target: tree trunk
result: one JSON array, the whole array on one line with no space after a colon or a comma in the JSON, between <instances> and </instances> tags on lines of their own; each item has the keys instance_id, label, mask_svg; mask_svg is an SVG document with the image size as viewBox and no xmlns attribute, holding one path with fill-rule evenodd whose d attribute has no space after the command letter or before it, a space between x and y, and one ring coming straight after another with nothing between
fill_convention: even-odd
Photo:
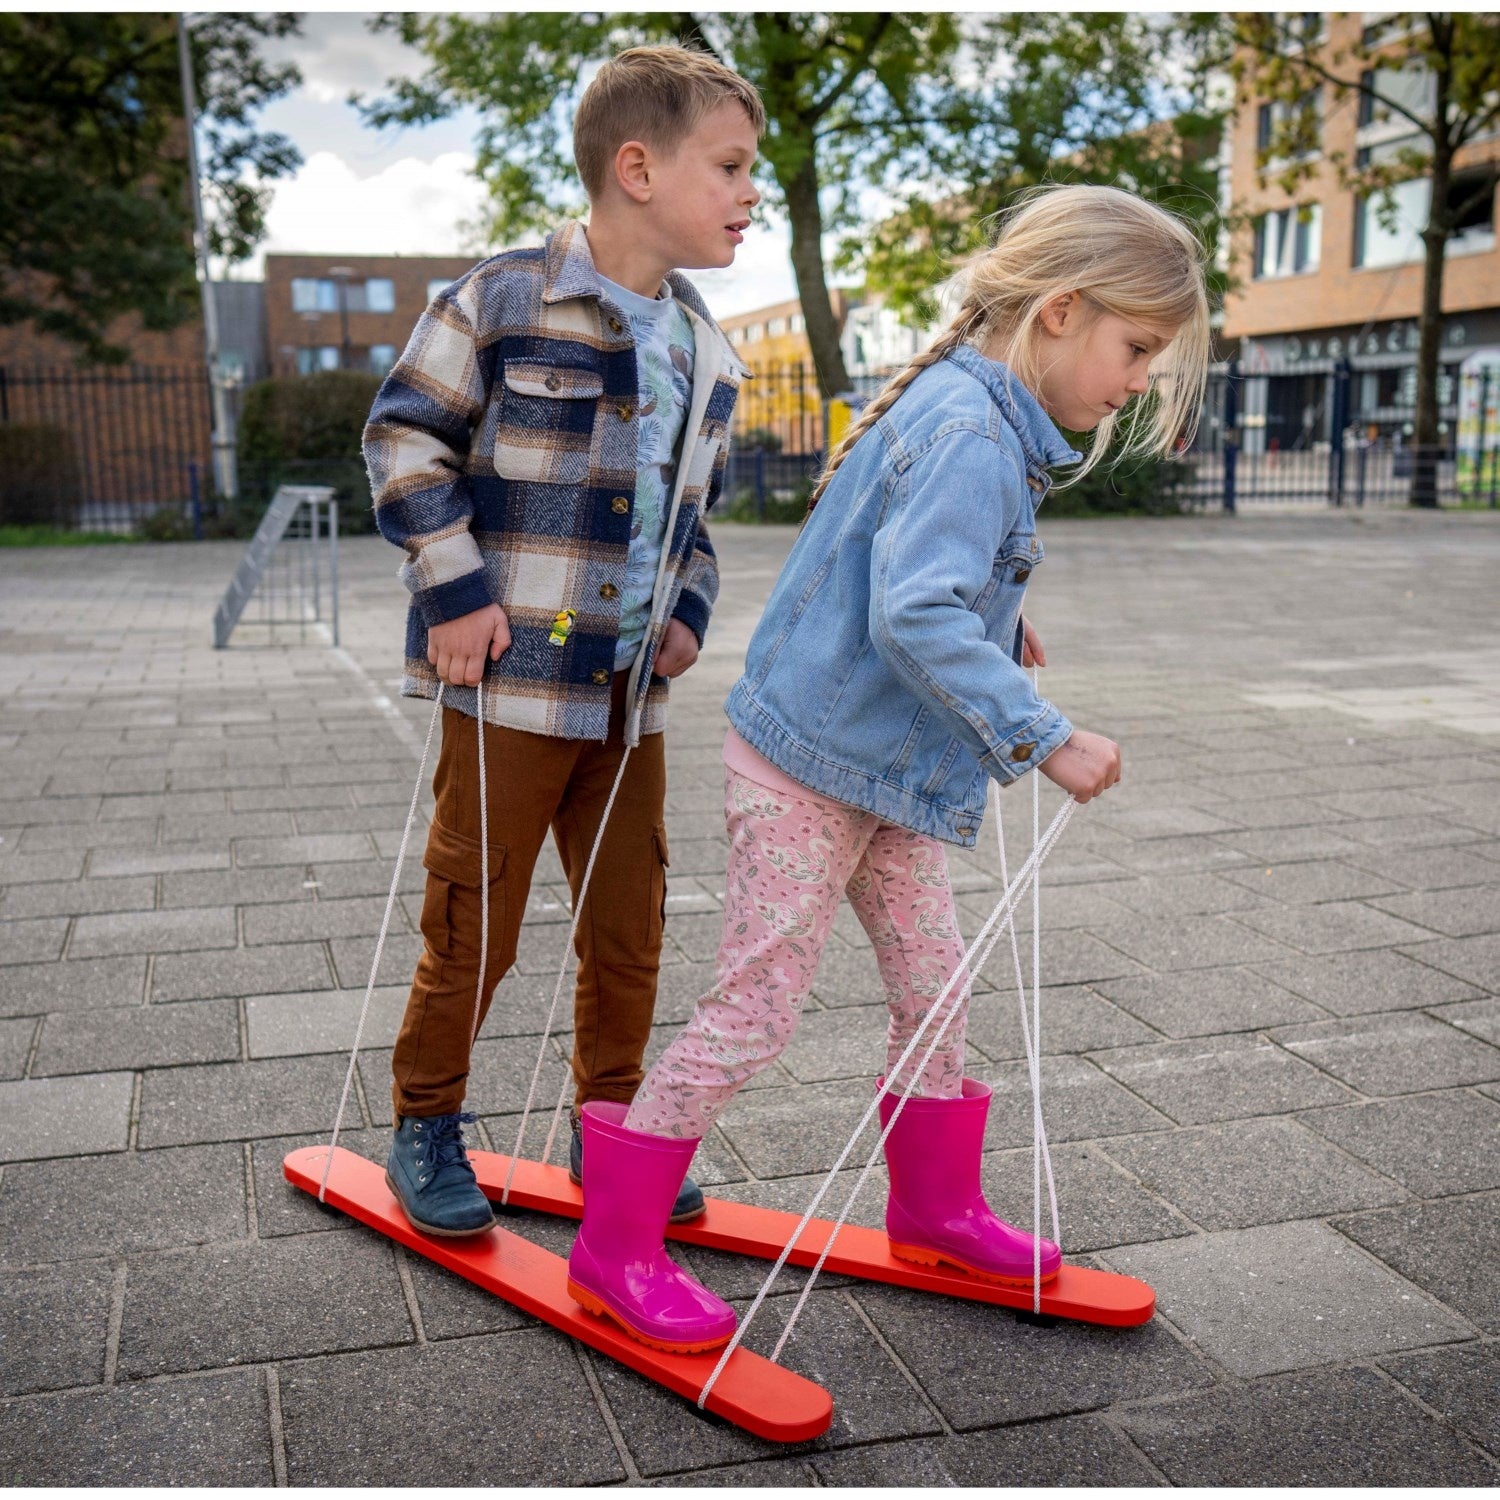
<instances>
[{"instance_id":1,"label":"tree trunk","mask_svg":"<svg viewBox=\"0 0 1500 1500\"><path fill-rule=\"evenodd\" d=\"M840 330L832 308L822 255L823 222L818 195L818 176L813 140L809 138L801 161L794 171L777 177L786 201L791 230L791 258L806 329L823 398L828 399L850 389L840 341Z\"/></svg>"},{"instance_id":2,"label":"tree trunk","mask_svg":"<svg viewBox=\"0 0 1500 1500\"><path fill-rule=\"evenodd\" d=\"M1410 504L1424 508L1438 507L1439 429L1438 379L1442 334L1442 299L1446 246L1452 229L1447 199L1451 183L1453 150L1449 142L1447 115L1448 91L1446 70L1437 69L1437 97L1433 125L1433 151L1428 222L1422 234L1425 252L1419 327Z\"/></svg>"}]
</instances>

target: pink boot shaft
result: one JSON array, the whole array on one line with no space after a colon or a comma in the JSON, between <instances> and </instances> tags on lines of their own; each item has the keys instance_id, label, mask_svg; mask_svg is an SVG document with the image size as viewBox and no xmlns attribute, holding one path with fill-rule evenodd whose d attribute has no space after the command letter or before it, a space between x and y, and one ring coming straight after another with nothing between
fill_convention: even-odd
<instances>
[{"instance_id":1,"label":"pink boot shaft","mask_svg":"<svg viewBox=\"0 0 1500 1500\"><path fill-rule=\"evenodd\" d=\"M698 1141L663 1137L624 1129L627 1105L592 1101L582 1109L584 1202L583 1220L568 1261L568 1292L585 1310L611 1318L645 1344L675 1352L695 1352L722 1345L732 1336L737 1322L735 1311L672 1261L664 1249L664 1229Z\"/></svg>"},{"instance_id":2,"label":"pink boot shaft","mask_svg":"<svg viewBox=\"0 0 1500 1500\"><path fill-rule=\"evenodd\" d=\"M991 1088L965 1077L960 1098L910 1097L884 1147L891 1180L885 1224L893 1256L925 1264L947 1263L983 1279L1029 1286L1033 1283L1033 1237L998 1218L986 1203L980 1183L980 1161ZM1041 1281L1055 1277L1062 1264L1060 1250L1051 1241L1041 1241ZM889 1093L880 1099L879 1110L882 1127L888 1124L900 1100Z\"/></svg>"}]
</instances>

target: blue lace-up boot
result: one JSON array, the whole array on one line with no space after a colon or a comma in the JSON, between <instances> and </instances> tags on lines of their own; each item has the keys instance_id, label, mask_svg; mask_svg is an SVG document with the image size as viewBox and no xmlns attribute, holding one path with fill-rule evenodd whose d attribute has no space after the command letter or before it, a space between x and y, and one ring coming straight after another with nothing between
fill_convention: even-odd
<instances>
[{"instance_id":1,"label":"blue lace-up boot","mask_svg":"<svg viewBox=\"0 0 1500 1500\"><path fill-rule=\"evenodd\" d=\"M443 1236L467 1236L490 1230L495 1221L488 1201L478 1187L476 1176L466 1156L461 1126L477 1119L471 1112L422 1118L400 1118L387 1162L386 1181L412 1225L428 1234Z\"/></svg>"},{"instance_id":2,"label":"blue lace-up boot","mask_svg":"<svg viewBox=\"0 0 1500 1500\"><path fill-rule=\"evenodd\" d=\"M695 1219L704 1213L706 1206L703 1192L689 1174L684 1179L669 1216L669 1223L681 1223ZM576 1185L582 1186L582 1163L583 1145L581 1121L576 1115L572 1119L572 1131L569 1153L569 1179Z\"/></svg>"}]
</instances>

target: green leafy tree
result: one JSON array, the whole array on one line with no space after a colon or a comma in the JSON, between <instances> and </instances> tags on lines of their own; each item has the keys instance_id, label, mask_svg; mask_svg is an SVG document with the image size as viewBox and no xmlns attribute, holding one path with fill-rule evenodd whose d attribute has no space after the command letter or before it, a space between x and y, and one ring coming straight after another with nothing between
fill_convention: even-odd
<instances>
[{"instance_id":1,"label":"green leafy tree","mask_svg":"<svg viewBox=\"0 0 1500 1500\"><path fill-rule=\"evenodd\" d=\"M60 13L0 13L0 324L29 323L74 345L89 362L121 363L128 351L109 341L108 327L123 314L136 313L148 330L169 330L195 315L197 307L185 130L175 15L156 13ZM301 156L286 138L254 129L255 112L301 81L294 65L273 66L259 54L262 40L296 33L295 16L204 14L191 20L190 35L201 112L200 140L211 251L232 261L246 257L263 234L271 181L297 168Z\"/></svg>"},{"instance_id":2,"label":"green leafy tree","mask_svg":"<svg viewBox=\"0 0 1500 1500\"><path fill-rule=\"evenodd\" d=\"M950 276L955 262L985 245L993 216L1015 203L1022 191L1049 182L1099 182L1127 187L1195 222L1211 247L1222 231L1216 160L1227 102L1212 103L1210 81L1225 52L1226 24L1215 15L1146 16L1122 13L1011 13L970 18L960 70L927 91L925 113L910 123L927 127L920 142L898 134L882 138L864 170L883 184L897 208L874 227L848 234L840 246L839 265L861 271L890 307L920 327L938 316L934 289Z\"/></svg>"},{"instance_id":3,"label":"green leafy tree","mask_svg":"<svg viewBox=\"0 0 1500 1500\"><path fill-rule=\"evenodd\" d=\"M1431 181L1429 208L1420 235L1424 249L1415 400L1411 504L1437 506L1438 384L1444 273L1448 246L1475 211L1494 201L1500 166L1493 154L1456 180L1456 157L1470 143L1492 131L1500 120L1500 15L1493 13L1391 13L1351 34L1352 40L1335 46L1307 33L1301 13L1237 13L1234 18L1235 71L1244 99L1279 101L1285 106L1260 159L1289 192L1320 171L1322 130L1328 116L1356 105L1373 122L1400 121L1411 127L1408 137L1377 150L1327 153L1343 186L1373 199L1386 228L1396 227L1395 186L1424 176Z\"/></svg>"}]
</instances>

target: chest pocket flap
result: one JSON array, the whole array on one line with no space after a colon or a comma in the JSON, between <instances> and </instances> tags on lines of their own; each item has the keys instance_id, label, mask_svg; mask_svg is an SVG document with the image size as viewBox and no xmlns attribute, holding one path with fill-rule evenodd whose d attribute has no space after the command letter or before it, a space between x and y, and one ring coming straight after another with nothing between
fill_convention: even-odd
<instances>
[{"instance_id":1,"label":"chest pocket flap","mask_svg":"<svg viewBox=\"0 0 1500 1500\"><path fill-rule=\"evenodd\" d=\"M505 392L495 437L493 457L497 474L508 480L548 484L578 485L584 482L588 473L597 402L603 394L603 377L598 370L534 360L506 360L503 373Z\"/></svg>"},{"instance_id":2,"label":"chest pocket flap","mask_svg":"<svg viewBox=\"0 0 1500 1500\"><path fill-rule=\"evenodd\" d=\"M597 399L603 395L603 377L598 371L541 362L512 360L505 363L504 378L507 389L517 394L529 397L572 399Z\"/></svg>"}]
</instances>

